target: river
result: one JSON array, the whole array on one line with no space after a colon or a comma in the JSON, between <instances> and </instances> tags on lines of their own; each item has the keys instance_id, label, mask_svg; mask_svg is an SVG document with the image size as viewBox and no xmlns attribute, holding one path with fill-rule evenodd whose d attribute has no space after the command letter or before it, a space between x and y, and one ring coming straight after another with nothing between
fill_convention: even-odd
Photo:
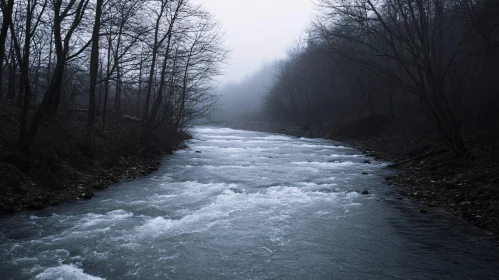
<instances>
[{"instance_id":1,"label":"river","mask_svg":"<svg viewBox=\"0 0 499 280\"><path fill-rule=\"evenodd\" d=\"M192 131L194 137L187 142L189 148L166 157L161 168L150 176L118 184L100 193L92 200L75 202L39 211L24 212L0 219L0 279L425 279L499 279L499 247L488 234L434 209L425 214L419 213L419 207L411 201L398 198L382 178L392 171L386 169L386 164L369 159L356 150L330 140L299 138L274 134L209 127L196 127ZM368 189L369 195L359 194Z\"/></svg>"}]
</instances>

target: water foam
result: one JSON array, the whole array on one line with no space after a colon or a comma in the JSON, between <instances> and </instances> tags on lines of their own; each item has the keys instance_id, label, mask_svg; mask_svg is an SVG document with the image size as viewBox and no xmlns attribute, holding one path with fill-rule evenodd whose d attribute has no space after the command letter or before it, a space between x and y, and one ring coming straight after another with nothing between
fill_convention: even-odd
<instances>
[{"instance_id":1,"label":"water foam","mask_svg":"<svg viewBox=\"0 0 499 280\"><path fill-rule=\"evenodd\" d=\"M83 280L101 280L106 279L86 274L82 269L77 267L73 265L68 265L64 264L59 266L55 267L48 268L40 274L36 275L35 279L48 280L76 280L74 279Z\"/></svg>"},{"instance_id":2,"label":"water foam","mask_svg":"<svg viewBox=\"0 0 499 280\"><path fill-rule=\"evenodd\" d=\"M133 212L129 212L122 209L111 211L104 214L100 214L90 213L85 215L79 222L76 228L80 229L84 229L96 226L100 226L103 224L108 224L113 223L117 221L126 219L134 216Z\"/></svg>"},{"instance_id":3,"label":"water foam","mask_svg":"<svg viewBox=\"0 0 499 280\"><path fill-rule=\"evenodd\" d=\"M155 238L173 236L177 236L182 234L200 232L206 231L218 224L231 225L235 221L241 218L241 215L248 217L258 217L270 220L278 218L281 221L290 218L289 213L295 212L299 211L300 207L311 205L315 201L323 200L328 201L337 200L339 193L305 191L302 187L285 185L269 187L259 192L248 193L234 184L203 184L191 182L191 186L199 188L206 187L221 190L214 200L199 209L189 212L183 211L178 211L177 215L182 213L182 217L175 219L161 216L155 217L149 217L144 221L142 225L136 227L133 235L140 239L145 238ZM188 191L194 195L198 193L195 189L189 188ZM342 196L349 201L354 197L350 197L346 193ZM278 212L277 216L273 215L269 216L267 215Z\"/></svg>"},{"instance_id":4,"label":"water foam","mask_svg":"<svg viewBox=\"0 0 499 280\"><path fill-rule=\"evenodd\" d=\"M326 168L333 168L346 167L358 164L353 162L348 161L342 162L317 162L313 161L307 162L301 161L303 162L291 162L291 164L302 166Z\"/></svg>"},{"instance_id":5,"label":"water foam","mask_svg":"<svg viewBox=\"0 0 499 280\"><path fill-rule=\"evenodd\" d=\"M309 220L329 221L349 211L356 213L359 194L346 192L342 167L357 164L352 162L328 162L330 154L347 157L360 157L361 155L341 155L344 151L331 150L333 143L319 140L300 140L286 136L239 133L235 135L221 134L219 129L207 129L196 139L191 141L191 149L182 151L167 159L169 163L154 175L139 181L147 185L138 192L115 192L112 199L98 198L89 202L99 201L99 205L81 212L75 211L70 215L56 215L52 218L31 216L30 220L39 224L56 224L55 229L39 239L40 244L26 243L13 254L17 262L16 266L32 269L25 274L40 279L102 279L86 273L97 274L92 270L84 272L96 263L117 260L118 264L108 264L120 268L122 258L136 265L123 275L147 279L145 270L157 270L162 273L170 265L178 265L185 256L189 257L190 251L201 240L210 246L214 236L226 243L232 242L246 246L254 242L268 254L280 251L274 246L288 246L293 234L306 227ZM170 262L168 256L178 254L180 249L182 257ZM36 247L39 253L27 256L26 251ZM97 275L108 276L107 271L101 271ZM327 149L328 153L321 153L320 149ZM55 251L56 247L69 250ZM219 134L210 135L211 130ZM242 243L239 237L246 238Z\"/></svg>"},{"instance_id":6,"label":"water foam","mask_svg":"<svg viewBox=\"0 0 499 280\"><path fill-rule=\"evenodd\" d=\"M327 157L336 158L346 158L344 157L351 158L349 157L353 158L356 158L363 157L363 155L357 154L332 154Z\"/></svg>"}]
</instances>

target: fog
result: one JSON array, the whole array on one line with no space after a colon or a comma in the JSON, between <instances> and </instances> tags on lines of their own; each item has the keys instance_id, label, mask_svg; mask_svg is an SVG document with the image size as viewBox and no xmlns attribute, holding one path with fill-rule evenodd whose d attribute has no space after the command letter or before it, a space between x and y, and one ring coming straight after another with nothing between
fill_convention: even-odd
<instances>
[{"instance_id":1,"label":"fog","mask_svg":"<svg viewBox=\"0 0 499 280\"><path fill-rule=\"evenodd\" d=\"M223 25L225 44L231 51L231 55L223 70L224 75L217 78L221 84L241 82L245 77L254 73L264 64L286 56L286 50L290 46L304 34L314 16L314 5L313 0L255 0L251 1L241 0L194 0L203 6Z\"/></svg>"},{"instance_id":2,"label":"fog","mask_svg":"<svg viewBox=\"0 0 499 280\"><path fill-rule=\"evenodd\" d=\"M406 127L420 126L436 134L457 154L464 155L468 153L461 132L473 131L480 126L491 130L497 123L496 108L487 104L497 104L495 74L497 70L499 31L496 24L499 13L498 1L484 0L474 2L450 1L444 7L435 2L409 1L409 5L423 5L422 15L433 20L431 25L420 26L421 15L411 14L395 0L381 0L374 7L369 0L351 1L318 0L313 1L232 1L198 0L226 27L225 42L232 51L232 59L228 61L218 89L221 98L217 116L227 121L253 121L259 118L271 123L284 123L308 131L320 130L328 134L332 128L352 134L386 130L385 126L402 120L407 122ZM278 61L279 67L269 67ZM411 36L416 32L425 36ZM377 15L373 19L365 15ZM265 62L267 66L258 71Z\"/></svg>"},{"instance_id":3,"label":"fog","mask_svg":"<svg viewBox=\"0 0 499 280\"><path fill-rule=\"evenodd\" d=\"M265 103L265 97L275 77L278 62L265 64L259 69L239 82L235 83L227 83L220 86L217 91L220 96L219 106L212 120L233 124L251 121L258 121L263 119L263 110Z\"/></svg>"},{"instance_id":4,"label":"fog","mask_svg":"<svg viewBox=\"0 0 499 280\"><path fill-rule=\"evenodd\" d=\"M257 115L261 109L265 90L269 87L275 61L284 59L290 47L305 37L314 16L315 7L312 0L274 0L270 1L262 0L247 1L243 0L194 0L209 11L223 27L224 35L224 44L231 52L228 60L222 68L222 75L216 78L215 92L222 97L212 119L228 121L240 120L242 116Z\"/></svg>"}]
</instances>

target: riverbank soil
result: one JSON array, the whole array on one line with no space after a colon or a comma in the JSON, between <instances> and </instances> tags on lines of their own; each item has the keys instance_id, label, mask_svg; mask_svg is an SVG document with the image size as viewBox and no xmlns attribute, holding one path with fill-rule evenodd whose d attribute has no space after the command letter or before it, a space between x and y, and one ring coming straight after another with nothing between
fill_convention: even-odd
<instances>
[{"instance_id":1,"label":"riverbank soil","mask_svg":"<svg viewBox=\"0 0 499 280\"><path fill-rule=\"evenodd\" d=\"M304 129L284 124L267 124L255 123L244 125L249 128L257 128L297 136L320 137L346 142L376 159L393 162L392 167L400 171L395 175L387 178L387 183L393 186L398 198L409 197L421 203L421 213L425 213L430 207L440 207L452 214L460 217L484 229L491 231L499 238L499 127L486 129L482 129L475 127L465 127L462 131L465 143L469 151L469 157L457 157L448 149L425 119L395 119L385 116L378 116L339 122L326 126L317 126L311 129Z\"/></svg>"},{"instance_id":2,"label":"riverbank soil","mask_svg":"<svg viewBox=\"0 0 499 280\"><path fill-rule=\"evenodd\" d=\"M469 130L463 130L464 139L469 151L469 157L457 157L441 141L424 119L411 121L403 120L397 121L382 117L378 120L369 118L353 123L347 123L328 132L328 138L346 141L367 154L376 158L393 162L393 167L401 171L396 175L388 177L387 181L389 185L398 186L398 191L400 195L414 198L422 204L422 214L430 207L439 207L476 225L494 233L499 236L499 129L485 131Z\"/></svg>"},{"instance_id":3,"label":"riverbank soil","mask_svg":"<svg viewBox=\"0 0 499 280\"><path fill-rule=\"evenodd\" d=\"M31 150L27 154L20 151L17 144L19 126L17 109L7 104L0 104L0 214L11 213L27 209L38 209L68 201L91 198L96 190L101 190L112 184L152 173L159 167L162 157L176 149L184 147L183 141L190 137L186 134L157 134L139 138L140 124L136 119L111 115L105 128L101 121L97 123L95 134L94 150L89 154L85 151L83 142L85 137L87 112L81 111L74 111L58 117L57 121L46 120L40 127Z\"/></svg>"}]
</instances>

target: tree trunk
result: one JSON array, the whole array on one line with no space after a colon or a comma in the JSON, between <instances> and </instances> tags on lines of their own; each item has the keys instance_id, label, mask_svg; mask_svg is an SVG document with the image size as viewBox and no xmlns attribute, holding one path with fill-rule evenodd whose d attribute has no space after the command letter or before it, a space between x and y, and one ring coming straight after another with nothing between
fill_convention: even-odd
<instances>
[{"instance_id":1,"label":"tree trunk","mask_svg":"<svg viewBox=\"0 0 499 280\"><path fill-rule=\"evenodd\" d=\"M104 78L103 73L103 62L102 58L99 62L100 66L99 77L99 90L97 98L96 111L96 116L99 117L100 117L100 110L102 105L103 91L103 84L102 82Z\"/></svg>"},{"instance_id":2,"label":"tree trunk","mask_svg":"<svg viewBox=\"0 0 499 280\"><path fill-rule=\"evenodd\" d=\"M106 79L104 87L104 98L102 119L103 121L103 127L105 130L107 118L107 107L109 91L109 81L111 73L110 74L111 60L111 46L112 48L111 31L108 37L108 47L106 71Z\"/></svg>"},{"instance_id":3,"label":"tree trunk","mask_svg":"<svg viewBox=\"0 0 499 280\"><path fill-rule=\"evenodd\" d=\"M122 92L122 82L121 71L121 67L118 63L118 65L116 68L116 82L115 93L114 108L114 112L119 115L121 111L121 102L122 96L121 98Z\"/></svg>"},{"instance_id":4,"label":"tree trunk","mask_svg":"<svg viewBox=\"0 0 499 280\"><path fill-rule=\"evenodd\" d=\"M394 105L393 102L393 93L391 92L389 92L388 101L388 106L389 114L391 117L395 117Z\"/></svg>"},{"instance_id":5,"label":"tree trunk","mask_svg":"<svg viewBox=\"0 0 499 280\"><path fill-rule=\"evenodd\" d=\"M15 99L16 87L16 60L14 54L13 46L13 42L11 42L10 53L11 58L10 59L9 77L8 84L8 89L6 99L13 103Z\"/></svg>"},{"instance_id":6,"label":"tree trunk","mask_svg":"<svg viewBox=\"0 0 499 280\"><path fill-rule=\"evenodd\" d=\"M15 106L18 108L21 108L23 103L24 97L24 82L23 80L24 78L21 70L21 76L19 80L18 81L17 93L15 102ZM21 61L21 68L23 63Z\"/></svg>"},{"instance_id":7,"label":"tree trunk","mask_svg":"<svg viewBox=\"0 0 499 280\"><path fill-rule=\"evenodd\" d=\"M14 0L9 0L6 4L5 0L1 0L0 4L1 4L2 15L3 19L2 26L0 33L0 99L3 94L2 82L3 80L3 63L5 59L5 44L8 33L9 27L12 21L12 15Z\"/></svg>"},{"instance_id":8,"label":"tree trunk","mask_svg":"<svg viewBox=\"0 0 499 280\"><path fill-rule=\"evenodd\" d=\"M139 82L137 95L136 106L136 115L139 119L141 115L141 102L142 84L143 66L143 62L142 59L139 65Z\"/></svg>"},{"instance_id":9,"label":"tree trunk","mask_svg":"<svg viewBox=\"0 0 499 280\"><path fill-rule=\"evenodd\" d=\"M146 124L146 127L149 128L149 127L152 123L156 117L158 111L163 98L163 91L166 78L167 66L167 62L169 61L172 33L172 29L174 22L175 21L172 21L169 28L168 33L168 38L165 53L164 59L162 65L159 87L157 93L157 98L153 106L149 119Z\"/></svg>"},{"instance_id":10,"label":"tree trunk","mask_svg":"<svg viewBox=\"0 0 499 280\"><path fill-rule=\"evenodd\" d=\"M193 49L194 45L190 50L186 64L183 75L183 80L182 91L180 108L178 113L176 122L174 128L174 132L178 132L179 127L182 119L183 117L185 105L187 91L188 83L188 72L190 65L191 58L193 51Z\"/></svg>"},{"instance_id":11,"label":"tree trunk","mask_svg":"<svg viewBox=\"0 0 499 280\"><path fill-rule=\"evenodd\" d=\"M47 105L46 112L49 116L54 117L59 104L61 94L62 90L62 85L65 69L65 53L68 51L63 49L63 42L61 34L62 30L61 26L63 18L61 18L60 11L62 5L60 1L56 1L54 7L54 29L53 33L54 37L55 49L57 63L52 80L51 85L51 91L47 93Z\"/></svg>"},{"instance_id":12,"label":"tree trunk","mask_svg":"<svg viewBox=\"0 0 499 280\"><path fill-rule=\"evenodd\" d=\"M155 71L157 55L158 50L159 46L159 30L161 21L161 17L162 17L166 8L166 4L167 2L163 0L161 4L161 9L156 20L154 34L154 40L152 48L152 58L147 85L145 104L144 104L142 120L145 122L144 129L148 129L149 110L151 99L153 83Z\"/></svg>"},{"instance_id":13,"label":"tree trunk","mask_svg":"<svg viewBox=\"0 0 499 280\"><path fill-rule=\"evenodd\" d=\"M93 132L95 124L95 108L96 106L95 101L95 97L97 84L97 80L99 61L99 36L101 16L102 12L103 0L97 0L96 5L96 11L95 18L92 35L92 45L90 63L90 81L89 102L88 113L87 130L85 142L85 147L88 153L92 153L93 142L92 140L93 136Z\"/></svg>"},{"instance_id":14,"label":"tree trunk","mask_svg":"<svg viewBox=\"0 0 499 280\"><path fill-rule=\"evenodd\" d=\"M20 61L21 77L20 81L22 81L23 91L19 90L18 107L22 107L20 118L20 132L18 142L21 145L24 140L27 118L28 111L31 101L32 94L31 90L31 86L29 76L30 52L32 19L33 19L34 8L31 7L31 1L27 1L27 11L25 33L25 39L23 51L23 55ZM14 28L11 23L12 36L15 40ZM17 50L19 56L21 55L19 50ZM25 95L20 95L22 91ZM16 40L14 45L17 45Z\"/></svg>"}]
</instances>

